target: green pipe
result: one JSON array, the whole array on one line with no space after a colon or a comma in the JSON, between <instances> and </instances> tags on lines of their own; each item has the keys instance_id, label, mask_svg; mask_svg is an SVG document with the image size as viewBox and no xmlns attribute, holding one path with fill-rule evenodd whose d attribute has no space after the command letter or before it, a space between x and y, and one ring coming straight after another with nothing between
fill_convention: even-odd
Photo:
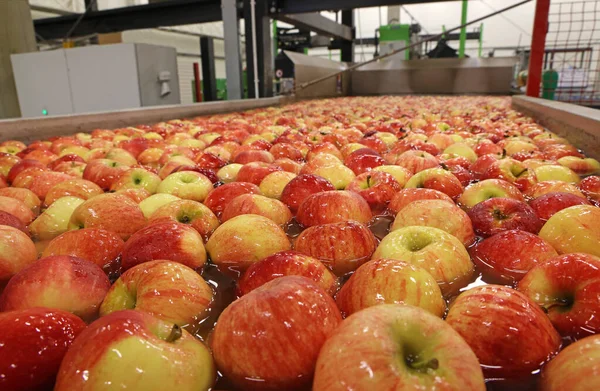
<instances>
[{"instance_id":1,"label":"green pipe","mask_svg":"<svg viewBox=\"0 0 600 391\"><path fill-rule=\"evenodd\" d=\"M464 58L465 54L465 48L467 32L465 24L467 23L467 16L468 0L462 0L462 4L461 23L463 26L460 31L459 55L459 58Z\"/></svg>"},{"instance_id":2,"label":"green pipe","mask_svg":"<svg viewBox=\"0 0 600 391\"><path fill-rule=\"evenodd\" d=\"M484 26L482 22L480 26L480 31L478 52L478 56L481 57L482 57L482 53L483 37L483 32Z\"/></svg>"}]
</instances>

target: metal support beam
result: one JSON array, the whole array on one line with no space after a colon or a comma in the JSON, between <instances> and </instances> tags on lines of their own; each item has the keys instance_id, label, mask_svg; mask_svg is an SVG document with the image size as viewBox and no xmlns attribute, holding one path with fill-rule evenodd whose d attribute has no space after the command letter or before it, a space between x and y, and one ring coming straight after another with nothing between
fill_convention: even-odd
<instances>
[{"instance_id":1,"label":"metal support beam","mask_svg":"<svg viewBox=\"0 0 600 391\"><path fill-rule=\"evenodd\" d=\"M217 100L216 79L214 51L214 40L209 37L200 37L200 46L202 70L203 101L213 101Z\"/></svg>"},{"instance_id":2,"label":"metal support beam","mask_svg":"<svg viewBox=\"0 0 600 391\"><path fill-rule=\"evenodd\" d=\"M248 92L248 98L260 97L261 98L273 96L273 88L274 68L271 46L270 23L267 0L244 0L244 10L246 49L246 61ZM253 56L256 56L257 62L259 91L255 91L254 82L254 73ZM251 3L255 3L255 12L256 32L252 30ZM254 48L252 37L253 33L256 33L256 48Z\"/></svg>"},{"instance_id":3,"label":"metal support beam","mask_svg":"<svg viewBox=\"0 0 600 391\"><path fill-rule=\"evenodd\" d=\"M343 40L341 43L341 61L346 62L354 62L354 40ZM343 10L341 13L341 20L342 24L351 28L353 32L352 37L353 38L355 37L354 22L354 10Z\"/></svg>"},{"instance_id":4,"label":"metal support beam","mask_svg":"<svg viewBox=\"0 0 600 391\"><path fill-rule=\"evenodd\" d=\"M276 16L276 19L293 25L300 29L313 31L319 34L335 38L339 38L347 40L352 40L352 29L349 27L338 23L317 13L302 13L298 14L293 14L289 15L281 14Z\"/></svg>"},{"instance_id":5,"label":"metal support beam","mask_svg":"<svg viewBox=\"0 0 600 391\"><path fill-rule=\"evenodd\" d=\"M236 0L221 0L223 20L225 59L226 73L227 95L227 99L241 99L243 95L242 75L238 15Z\"/></svg>"},{"instance_id":6,"label":"metal support beam","mask_svg":"<svg viewBox=\"0 0 600 391\"><path fill-rule=\"evenodd\" d=\"M90 11L98 11L98 7L97 0L84 0L84 7Z\"/></svg>"},{"instance_id":7,"label":"metal support beam","mask_svg":"<svg viewBox=\"0 0 600 391\"><path fill-rule=\"evenodd\" d=\"M462 0L461 24L463 26L460 31L459 49L458 54L459 58L464 58L465 54L466 40L467 32L465 24L467 23L467 19L468 1L466 0Z\"/></svg>"},{"instance_id":8,"label":"metal support beam","mask_svg":"<svg viewBox=\"0 0 600 391\"><path fill-rule=\"evenodd\" d=\"M548 19L550 4L550 0L537 0L536 4L530 56L528 72L528 77L526 89L526 95L539 98L542 78L541 79L546 37L548 29Z\"/></svg>"},{"instance_id":9,"label":"metal support beam","mask_svg":"<svg viewBox=\"0 0 600 391\"><path fill-rule=\"evenodd\" d=\"M405 5L436 2L447 1L455 1L453 0L367 0L369 1L361 0L269 0L269 9L271 14L285 14L300 13L315 12L333 10L348 10L358 8L397 5Z\"/></svg>"},{"instance_id":10,"label":"metal support beam","mask_svg":"<svg viewBox=\"0 0 600 391\"><path fill-rule=\"evenodd\" d=\"M88 12L72 33L71 38L99 33L106 33L119 32L128 30L211 22L222 20L220 0L171 0L168 1L137 6L133 6ZM38 34L48 40L63 38L69 31L80 16L79 13L51 18L39 19L34 21L34 26Z\"/></svg>"}]
</instances>

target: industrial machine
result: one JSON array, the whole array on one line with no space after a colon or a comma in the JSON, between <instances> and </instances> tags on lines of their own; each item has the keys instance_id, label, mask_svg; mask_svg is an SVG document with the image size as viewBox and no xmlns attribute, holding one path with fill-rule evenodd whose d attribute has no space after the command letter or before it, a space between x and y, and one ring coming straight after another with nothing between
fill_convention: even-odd
<instances>
[{"instance_id":1,"label":"industrial machine","mask_svg":"<svg viewBox=\"0 0 600 391\"><path fill-rule=\"evenodd\" d=\"M94 46L12 55L11 59L14 71L16 87L23 117L31 117L92 112L161 105L180 104L180 96L176 52L175 48L143 44L125 44Z\"/></svg>"}]
</instances>

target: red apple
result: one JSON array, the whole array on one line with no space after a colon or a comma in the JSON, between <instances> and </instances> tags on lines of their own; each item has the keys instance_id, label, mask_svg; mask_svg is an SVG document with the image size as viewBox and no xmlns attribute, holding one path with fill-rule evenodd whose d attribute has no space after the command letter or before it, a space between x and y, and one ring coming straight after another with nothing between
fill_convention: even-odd
<instances>
[{"instance_id":1,"label":"red apple","mask_svg":"<svg viewBox=\"0 0 600 391\"><path fill-rule=\"evenodd\" d=\"M0 210L0 226L9 226L17 229L29 236L29 232L26 225L20 220L15 216L7 212Z\"/></svg>"},{"instance_id":2,"label":"red apple","mask_svg":"<svg viewBox=\"0 0 600 391\"><path fill-rule=\"evenodd\" d=\"M542 221L546 221L553 215L559 211L572 206L579 205L591 205L587 200L570 193L555 192L557 193L547 193L529 202L529 204L537 215Z\"/></svg>"},{"instance_id":3,"label":"red apple","mask_svg":"<svg viewBox=\"0 0 600 391\"><path fill-rule=\"evenodd\" d=\"M391 200L396 193L402 189L401 185L396 181L392 175L386 172L376 171L369 171L361 174L354 178L346 188L346 190L355 192L361 195L369 204L374 210L383 210Z\"/></svg>"},{"instance_id":4,"label":"red apple","mask_svg":"<svg viewBox=\"0 0 600 391\"><path fill-rule=\"evenodd\" d=\"M445 194L437 190L422 188L407 188L409 189L404 189L395 194L388 207L394 214L396 214L413 201L422 200L444 200L453 203L452 199Z\"/></svg>"},{"instance_id":5,"label":"red apple","mask_svg":"<svg viewBox=\"0 0 600 391\"><path fill-rule=\"evenodd\" d=\"M92 262L106 270L111 269L119 261L124 245L124 243L120 236L112 232L100 229L89 228L73 231L68 231L53 239L50 242L43 252L42 257L46 257L58 255L66 255L81 258Z\"/></svg>"},{"instance_id":6,"label":"red apple","mask_svg":"<svg viewBox=\"0 0 600 391\"><path fill-rule=\"evenodd\" d=\"M220 371L240 389L249 390L287 390L304 389L310 386L321 346L341 321L341 315L332 298L309 278L295 276L286 276L271 281L245 295L228 306L220 316L213 335L212 347L215 360ZM270 354L264 347L277 341L277 349Z\"/></svg>"},{"instance_id":7,"label":"red apple","mask_svg":"<svg viewBox=\"0 0 600 391\"><path fill-rule=\"evenodd\" d=\"M114 312L97 320L81 333L70 347L61 364L54 389L58 391L76 390L93 390L105 387L109 384L120 389L153 390L209 390L213 386L216 376L216 370L209 350L193 336L175 324L163 321L141 311L126 310Z\"/></svg>"},{"instance_id":8,"label":"red apple","mask_svg":"<svg viewBox=\"0 0 600 391\"><path fill-rule=\"evenodd\" d=\"M73 196L83 200L87 200L98 195L103 194L103 190L96 184L90 181L78 178L75 178L56 184L48 191L44 200L44 204L46 207L51 205L56 200L65 196Z\"/></svg>"},{"instance_id":9,"label":"red apple","mask_svg":"<svg viewBox=\"0 0 600 391\"><path fill-rule=\"evenodd\" d=\"M279 167L273 164L260 162L253 162L244 165L238 172L236 179L237 182L247 182L252 183L258 186L263 179L268 175L274 172L283 170Z\"/></svg>"},{"instance_id":10,"label":"red apple","mask_svg":"<svg viewBox=\"0 0 600 391\"><path fill-rule=\"evenodd\" d=\"M479 182L471 184L467 186L461 196L458 198L457 203L467 211L477 204L488 199L498 197L515 199L520 201L524 201L524 197L518 188L512 184L502 179L486 179Z\"/></svg>"},{"instance_id":11,"label":"red apple","mask_svg":"<svg viewBox=\"0 0 600 391\"><path fill-rule=\"evenodd\" d=\"M22 201L36 216L39 214L42 203L38 196L29 189L10 187L0 189L0 196L10 197Z\"/></svg>"},{"instance_id":12,"label":"red apple","mask_svg":"<svg viewBox=\"0 0 600 391\"><path fill-rule=\"evenodd\" d=\"M545 309L551 321L560 334L566 337L579 338L600 332L600 300L600 258L585 253L573 253L555 257L545 262L541 262L536 265L526 274L518 285L518 289L532 300Z\"/></svg>"},{"instance_id":13,"label":"red apple","mask_svg":"<svg viewBox=\"0 0 600 391\"><path fill-rule=\"evenodd\" d=\"M219 217L227 205L236 197L243 194L261 194L259 187L255 184L244 182L231 182L218 187L209 192L203 204L210 208L215 215Z\"/></svg>"},{"instance_id":14,"label":"red apple","mask_svg":"<svg viewBox=\"0 0 600 391\"><path fill-rule=\"evenodd\" d=\"M556 213L547 221L539 232L539 236L543 239L547 241L556 249L559 254L581 252L587 253L600 257L600 246L598 246L600 239L600 208L589 205L576 205L562 210Z\"/></svg>"},{"instance_id":15,"label":"red apple","mask_svg":"<svg viewBox=\"0 0 600 391\"><path fill-rule=\"evenodd\" d=\"M110 287L110 283L107 277L100 267L89 261L69 256L51 256L39 260L21 271L11 278L0 297L0 311L6 311L19 310L37 307L46 307L64 310L72 313L87 321L91 321L97 316L100 305Z\"/></svg>"},{"instance_id":16,"label":"red apple","mask_svg":"<svg viewBox=\"0 0 600 391\"><path fill-rule=\"evenodd\" d=\"M353 271L362 264L370 259L377 246L377 240L371 231L364 225L355 221L344 221L340 222L313 226L308 228L301 233L296 240L294 246L295 250L303 254L311 256L320 260L337 275L341 276Z\"/></svg>"},{"instance_id":17,"label":"red apple","mask_svg":"<svg viewBox=\"0 0 600 391\"><path fill-rule=\"evenodd\" d=\"M131 235L146 225L146 219L139 206L129 198L123 195L117 194L102 194L89 199L77 207L71 216L69 224L69 229L97 228L113 232L120 236L123 240L127 240Z\"/></svg>"},{"instance_id":18,"label":"red apple","mask_svg":"<svg viewBox=\"0 0 600 391\"><path fill-rule=\"evenodd\" d=\"M469 289L457 297L450 307L446 320L464 339L474 351L487 378L497 378L514 379L527 378L532 372L537 370L557 353L561 345L561 338L546 315L536 304L523 294L511 288L497 285L488 285Z\"/></svg>"},{"instance_id":19,"label":"red apple","mask_svg":"<svg viewBox=\"0 0 600 391\"><path fill-rule=\"evenodd\" d=\"M9 183L12 183L19 174L25 170L32 168L40 170L46 170L46 166L42 163L36 160L24 159L26 160L21 160L13 164L10 169L6 175L6 178Z\"/></svg>"},{"instance_id":20,"label":"red apple","mask_svg":"<svg viewBox=\"0 0 600 391\"><path fill-rule=\"evenodd\" d=\"M140 264L128 270L112 285L100 307L100 315L104 316L115 311L131 309L148 313L160 319L183 326L196 322L209 307L213 299L213 291L199 274L188 267L176 262L157 260Z\"/></svg>"},{"instance_id":21,"label":"red apple","mask_svg":"<svg viewBox=\"0 0 600 391\"><path fill-rule=\"evenodd\" d=\"M395 304L384 304L365 309L350 316L335 330L322 347L318 358L313 386L313 390L341 391L346 390L410 390L485 391L484 379L476 356L460 335L439 318L418 307Z\"/></svg>"},{"instance_id":22,"label":"red apple","mask_svg":"<svg viewBox=\"0 0 600 391\"><path fill-rule=\"evenodd\" d=\"M390 259L376 259L368 262L359 267L356 271L344 285L336 297L336 302L342 313L347 316L368 307L383 304L405 304L420 307L437 316L442 317L446 310L446 304L436 280L425 270L402 261Z\"/></svg>"},{"instance_id":23,"label":"red apple","mask_svg":"<svg viewBox=\"0 0 600 391\"><path fill-rule=\"evenodd\" d=\"M333 296L339 287L339 283L336 277L317 259L292 250L279 252L265 258L249 267L239 280L237 292L240 297L276 278L285 276L296 275L309 278L329 294Z\"/></svg>"},{"instance_id":24,"label":"red apple","mask_svg":"<svg viewBox=\"0 0 600 391\"><path fill-rule=\"evenodd\" d=\"M231 201L224 210L221 218L223 222L227 221L234 217L246 214L254 214L263 216L270 219L281 226L285 226L293 217L289 209L285 204L278 200L272 199L261 195L253 194L242 194Z\"/></svg>"},{"instance_id":25,"label":"red apple","mask_svg":"<svg viewBox=\"0 0 600 391\"><path fill-rule=\"evenodd\" d=\"M378 152L373 150L369 148L361 148L349 154L344 160L344 164L353 171L355 175L361 174L371 170L376 167L386 164L386 162L384 158L380 156Z\"/></svg>"},{"instance_id":26,"label":"red apple","mask_svg":"<svg viewBox=\"0 0 600 391\"><path fill-rule=\"evenodd\" d=\"M422 171L428 169L438 167L439 165L438 159L434 156L424 151L416 150L409 150L404 152L387 163L398 165L405 168L414 174Z\"/></svg>"},{"instance_id":27,"label":"red apple","mask_svg":"<svg viewBox=\"0 0 600 391\"><path fill-rule=\"evenodd\" d=\"M15 198L3 196L0 196L0 211L8 213L18 218L24 225L28 225L30 223L35 219L35 215L27 205L23 202Z\"/></svg>"},{"instance_id":28,"label":"red apple","mask_svg":"<svg viewBox=\"0 0 600 391\"><path fill-rule=\"evenodd\" d=\"M578 186L581 191L593 202L597 205L600 204L600 176L589 176L581 181Z\"/></svg>"},{"instance_id":29,"label":"red apple","mask_svg":"<svg viewBox=\"0 0 600 391\"><path fill-rule=\"evenodd\" d=\"M168 203L160 207L154 212L149 220L149 224L153 224L159 222L171 221L189 225L197 231L202 237L205 243L220 224L219 220L213 212L206 206L198 202L190 200L177 200Z\"/></svg>"},{"instance_id":30,"label":"red apple","mask_svg":"<svg viewBox=\"0 0 600 391\"><path fill-rule=\"evenodd\" d=\"M480 242L470 250L471 258L484 275L487 281L504 284L512 284L521 280L529 270L538 264L543 263L556 256L556 252L551 245L539 237L529 232L518 230L507 230L498 233Z\"/></svg>"},{"instance_id":31,"label":"red apple","mask_svg":"<svg viewBox=\"0 0 600 391\"><path fill-rule=\"evenodd\" d=\"M310 195L300 204L296 218L299 223L306 227L352 220L362 223L367 223L372 219L372 214L368 203L359 195L353 192L347 191L325 191Z\"/></svg>"},{"instance_id":32,"label":"red apple","mask_svg":"<svg viewBox=\"0 0 600 391\"><path fill-rule=\"evenodd\" d=\"M43 308L32 308L0 313L0 345L4 351L11 354L0 354L0 388L4 390L19 391L25 391L41 389L51 389L63 358L73 341L86 326L80 318L66 311Z\"/></svg>"},{"instance_id":33,"label":"red apple","mask_svg":"<svg viewBox=\"0 0 600 391\"><path fill-rule=\"evenodd\" d=\"M545 194L558 192L565 193L569 193L579 197L586 200L586 196L573 184L567 182L554 180L550 181L539 182L534 185L528 189L526 193L529 197L533 198L537 198Z\"/></svg>"},{"instance_id":34,"label":"red apple","mask_svg":"<svg viewBox=\"0 0 600 391\"><path fill-rule=\"evenodd\" d=\"M442 192L454 199L458 198L463 193L463 187L461 183L452 173L441 168L431 168L419 172L412 176L406 184L404 188L427 188L437 190Z\"/></svg>"},{"instance_id":35,"label":"red apple","mask_svg":"<svg viewBox=\"0 0 600 391\"><path fill-rule=\"evenodd\" d=\"M537 234L543 224L537 216L532 208L524 202L509 198L491 198L475 205L468 213L476 233L481 236L488 237L503 231L517 229Z\"/></svg>"},{"instance_id":36,"label":"red apple","mask_svg":"<svg viewBox=\"0 0 600 391\"><path fill-rule=\"evenodd\" d=\"M207 260L206 251L204 247L202 238L198 232L188 225L172 222L159 222L141 229L133 234L127 241L124 246L121 258L121 265L123 270L127 270L139 264L155 260L168 260L181 263L193 269L201 268Z\"/></svg>"},{"instance_id":37,"label":"red apple","mask_svg":"<svg viewBox=\"0 0 600 391\"><path fill-rule=\"evenodd\" d=\"M527 192L530 187L534 185L537 181L534 171L527 168L523 163L511 158L505 158L492 163L481 177L483 179L494 179L492 178L502 179L512 183L523 192Z\"/></svg>"},{"instance_id":38,"label":"red apple","mask_svg":"<svg viewBox=\"0 0 600 391\"><path fill-rule=\"evenodd\" d=\"M597 375L600 365L600 336L596 335L585 338L570 345L564 349L549 363L543 369L539 386L539 391L561 391L565 390L574 391L591 391L600 389L600 379Z\"/></svg>"},{"instance_id":39,"label":"red apple","mask_svg":"<svg viewBox=\"0 0 600 391\"><path fill-rule=\"evenodd\" d=\"M37 261L38 253L34 244L28 235L17 228L4 224L0 224L0 283L6 282L19 272Z\"/></svg>"},{"instance_id":40,"label":"red apple","mask_svg":"<svg viewBox=\"0 0 600 391\"><path fill-rule=\"evenodd\" d=\"M301 174L291 180L284 188L281 195L281 201L287 205L293 213L297 212L300 205L307 197L313 194L325 191L335 190L335 188L331 182L326 179L316 175L310 174Z\"/></svg>"},{"instance_id":41,"label":"red apple","mask_svg":"<svg viewBox=\"0 0 600 391\"><path fill-rule=\"evenodd\" d=\"M96 159L89 161L83 173L83 179L93 182L105 190L109 190L113 184L117 181L122 174L130 168L129 166L114 160L104 159Z\"/></svg>"}]
</instances>

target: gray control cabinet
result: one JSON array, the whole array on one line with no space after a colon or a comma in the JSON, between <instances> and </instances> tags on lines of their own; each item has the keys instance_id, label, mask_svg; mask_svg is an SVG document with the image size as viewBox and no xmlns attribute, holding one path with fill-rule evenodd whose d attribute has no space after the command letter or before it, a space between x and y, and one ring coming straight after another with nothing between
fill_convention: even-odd
<instances>
[{"instance_id":1,"label":"gray control cabinet","mask_svg":"<svg viewBox=\"0 0 600 391\"><path fill-rule=\"evenodd\" d=\"M177 54L175 48L143 44L124 44L104 45L11 55L11 57L22 117L34 117L115 110L151 106L180 104L180 96L177 66Z\"/></svg>"}]
</instances>

